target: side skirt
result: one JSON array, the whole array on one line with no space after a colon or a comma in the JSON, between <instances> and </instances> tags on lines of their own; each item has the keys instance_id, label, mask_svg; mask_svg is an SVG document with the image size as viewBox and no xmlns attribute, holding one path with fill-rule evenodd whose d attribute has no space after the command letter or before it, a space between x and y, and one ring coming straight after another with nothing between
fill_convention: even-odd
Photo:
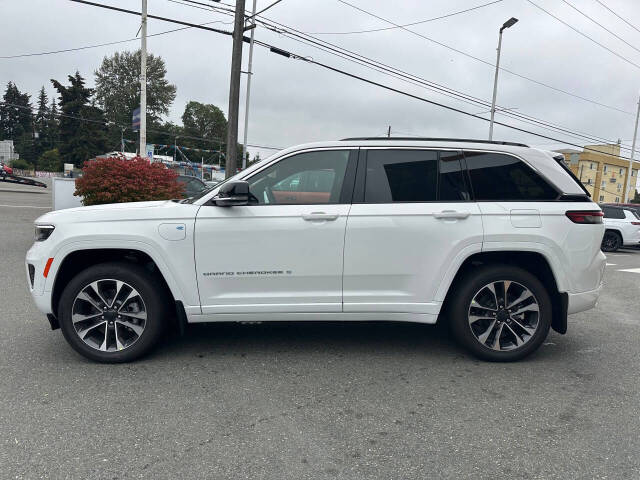
<instances>
[{"instance_id":1,"label":"side skirt","mask_svg":"<svg viewBox=\"0 0 640 480\"><path fill-rule=\"evenodd\" d=\"M393 321L432 324L436 323L438 315L430 314L386 312L348 312L290 313L251 313L215 314L187 315L187 323L225 322L261 322L294 321Z\"/></svg>"}]
</instances>

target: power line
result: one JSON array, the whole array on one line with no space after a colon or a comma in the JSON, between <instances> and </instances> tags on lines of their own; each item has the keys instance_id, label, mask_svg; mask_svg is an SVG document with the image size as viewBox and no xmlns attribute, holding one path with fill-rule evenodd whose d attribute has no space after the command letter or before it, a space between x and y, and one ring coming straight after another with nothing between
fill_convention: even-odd
<instances>
[{"instance_id":1,"label":"power line","mask_svg":"<svg viewBox=\"0 0 640 480\"><path fill-rule=\"evenodd\" d=\"M589 20L597 25L609 33L616 38L635 50L640 52L640 50L633 45L628 42L606 27L591 17L579 9L567 0L562 0L563 2Z\"/></svg>"},{"instance_id":2,"label":"power line","mask_svg":"<svg viewBox=\"0 0 640 480\"><path fill-rule=\"evenodd\" d=\"M310 57L305 57L285 50L265 42L260 41L255 44L268 48L271 52L285 57L304 61L343 75L405 96L467 116L488 122L490 120L478 115L441 103L404 91L331 66L317 61ZM495 124L500 125L513 130L554 141L596 152L613 157L629 160L628 157L601 152L599 150L577 144L531 131L505 123L496 121ZM115 7L101 5L83 0L70 0L76 2L88 4L94 6L112 9L116 9ZM179 20L175 20L162 17L163 21L174 22L180 24L188 24ZM206 29L229 35L229 32L221 31L207 27L199 27ZM117 9L124 12L139 15L139 12L128 11L124 9Z\"/></svg>"},{"instance_id":3,"label":"power line","mask_svg":"<svg viewBox=\"0 0 640 480\"><path fill-rule=\"evenodd\" d=\"M150 18L163 21L182 25L194 28L211 31L229 36L231 36L232 32L225 30L218 29L175 19L148 14L147 17ZM69 1L88 5L107 9L124 13L140 16L140 12L135 11L98 3L93 2L86 0L69 0Z\"/></svg>"},{"instance_id":4,"label":"power line","mask_svg":"<svg viewBox=\"0 0 640 480\"><path fill-rule=\"evenodd\" d=\"M639 29L634 25L621 16L601 1L599 0L595 0L595 1L614 15L631 27L640 33L640 29Z\"/></svg>"},{"instance_id":5,"label":"power line","mask_svg":"<svg viewBox=\"0 0 640 480\"><path fill-rule=\"evenodd\" d=\"M453 107L407 92L398 89L366 78L322 63L312 59L299 56L296 55L294 58L308 62L329 70L364 82L432 105L436 106L467 116L488 122L490 120L475 114ZM630 158L618 155L606 153L589 147L576 144L521 128L508 124L502 122L494 121L495 124L524 133L530 134L535 136L582 148L585 150L592 151L605 155L628 160Z\"/></svg>"},{"instance_id":6,"label":"power line","mask_svg":"<svg viewBox=\"0 0 640 480\"><path fill-rule=\"evenodd\" d=\"M403 71L331 43L282 24L262 17L258 22L264 27L274 30L276 33L283 34L291 39L313 47L386 75L394 77L406 82L435 92L468 104L478 104L489 108L490 102L455 90ZM531 116L517 112L500 112L513 119L546 130L565 133L571 137L589 141L613 143L612 140L571 130ZM207 7L197 7L210 11L212 6L191 0L185 0L191 3L196 3ZM293 33L279 28L285 28L298 33ZM280 27L275 29L268 21Z\"/></svg>"},{"instance_id":7,"label":"power line","mask_svg":"<svg viewBox=\"0 0 640 480\"><path fill-rule=\"evenodd\" d=\"M246 18L246 20L251 20L252 18L257 16L281 2L283 0L275 0L275 1L266 7L262 9L254 14Z\"/></svg>"},{"instance_id":8,"label":"power line","mask_svg":"<svg viewBox=\"0 0 640 480\"><path fill-rule=\"evenodd\" d=\"M495 64L489 61L487 61L456 48L438 41L412 30L397 24L387 19L342 0L337 0L340 2L373 17L386 22L414 35L472 59L491 67L495 69ZM500 70L533 83L538 85L575 98L629 115L634 115L633 113L614 106L608 105L598 101L581 96L532 78L515 72L504 67L500 67Z\"/></svg>"},{"instance_id":9,"label":"power line","mask_svg":"<svg viewBox=\"0 0 640 480\"><path fill-rule=\"evenodd\" d=\"M514 72L502 67L500 69L515 76L560 93L609 109L629 115L633 114L620 108L578 95L539 81ZM0 56L0 59L6 59L62 53L111 45L133 41L139 39L135 38L125 40L61 50L8 56ZM396 25L385 19L377 17L394 25L392 28L402 28L407 31L452 50L490 66L494 66L493 64L459 50L426 37L422 35L407 29L402 25ZM188 24L189 26L147 36L154 36L161 35L191 28L196 28L215 23L225 23L227 22L216 21L214 22L206 22L198 25L194 24ZM191 0L183 0L193 4L206 5L206 10L218 11L228 13L234 11L216 6L202 3ZM81 3L108 8L111 7L98 4L76 0L70 0ZM129 13L130 11L113 7L112 9ZM167 0L176 3L186 5L185 3L175 0ZM168 21L161 17L149 16L152 18ZM375 15L353 6L370 15ZM223 32L227 34L231 36L231 32ZM176 23L186 24L186 22L178 22Z\"/></svg>"},{"instance_id":10,"label":"power line","mask_svg":"<svg viewBox=\"0 0 640 480\"><path fill-rule=\"evenodd\" d=\"M479 9L502 2L504 0L494 0L494 1L473 7L436 17L404 24L400 26L396 26L362 30L341 32L304 32L306 33L316 35L342 35L357 34L392 30L398 28L402 28L426 23L450 17Z\"/></svg>"},{"instance_id":11,"label":"power line","mask_svg":"<svg viewBox=\"0 0 640 480\"><path fill-rule=\"evenodd\" d=\"M455 90L425 79L416 75L407 73L402 70L392 67L359 54L306 34L306 37L279 29L275 29L276 33L283 34L289 38L322 50L339 57L356 63L384 74L393 76L403 81L434 91L438 93L458 100L468 104L477 104L489 108L490 102ZM576 138L581 138L597 142L614 143L610 140L595 136L572 131L565 127L561 127L525 114L517 112L506 112L501 113L520 121L531 124L542 124L541 128L549 130L549 127L556 130L560 130ZM258 20L262 25L269 27L264 21ZM303 33L289 27L285 27L296 32ZM285 26L273 21L269 21L278 25Z\"/></svg>"},{"instance_id":12,"label":"power line","mask_svg":"<svg viewBox=\"0 0 640 480\"><path fill-rule=\"evenodd\" d=\"M580 35L594 43L625 62L639 69L640 69L640 65L639 65L594 39L558 17L549 11L540 6L531 0L527 0L529 3L555 19Z\"/></svg>"},{"instance_id":13,"label":"power line","mask_svg":"<svg viewBox=\"0 0 640 480\"><path fill-rule=\"evenodd\" d=\"M52 115L56 117L68 118L84 122L98 124L106 126L114 126L125 130L136 131L131 126L119 124L113 121L107 120L100 120L92 119L80 116L58 113ZM217 137L198 137L181 134L179 135L163 130L146 128L148 132L154 133L187 139L206 141L214 143L217 142L225 143L225 140ZM27 110L31 110L31 108L27 106L12 103L8 102L0 101L0 105L4 105ZM270 150L282 150L282 147L277 147L253 144L249 144L247 145L253 148L260 148Z\"/></svg>"}]
</instances>

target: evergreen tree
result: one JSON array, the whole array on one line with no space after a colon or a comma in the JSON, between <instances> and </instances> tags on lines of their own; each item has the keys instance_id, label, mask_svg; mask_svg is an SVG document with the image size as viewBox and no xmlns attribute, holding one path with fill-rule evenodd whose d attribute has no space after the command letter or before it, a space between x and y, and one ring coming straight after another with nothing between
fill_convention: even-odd
<instances>
[{"instance_id":1,"label":"evergreen tree","mask_svg":"<svg viewBox=\"0 0 640 480\"><path fill-rule=\"evenodd\" d=\"M52 148L56 148L59 143L59 117L57 103L55 98L51 100L51 105L49 109L48 126L47 128Z\"/></svg>"},{"instance_id":2,"label":"evergreen tree","mask_svg":"<svg viewBox=\"0 0 640 480\"><path fill-rule=\"evenodd\" d=\"M49 126L49 115L48 98L43 85L39 92L37 105L37 109L34 120L34 128L38 135L38 138L34 138L34 154L39 158L44 152L53 147L50 143L48 128Z\"/></svg>"},{"instance_id":3,"label":"evergreen tree","mask_svg":"<svg viewBox=\"0 0 640 480\"><path fill-rule=\"evenodd\" d=\"M93 89L86 87L84 78L77 71L74 75L68 76L70 86L65 86L52 78L51 82L58 92L60 97L59 103L61 115L59 122L59 134L60 138L59 153L64 163L71 163L80 168L85 161L107 151L107 132L106 123L103 112L92 104Z\"/></svg>"},{"instance_id":4,"label":"evergreen tree","mask_svg":"<svg viewBox=\"0 0 640 480\"><path fill-rule=\"evenodd\" d=\"M9 82L3 96L3 101L0 105L0 139L11 139L14 141L15 151L23 158L27 161L33 161L33 116L32 107L30 103L30 95L19 91L17 87L13 82Z\"/></svg>"}]
</instances>

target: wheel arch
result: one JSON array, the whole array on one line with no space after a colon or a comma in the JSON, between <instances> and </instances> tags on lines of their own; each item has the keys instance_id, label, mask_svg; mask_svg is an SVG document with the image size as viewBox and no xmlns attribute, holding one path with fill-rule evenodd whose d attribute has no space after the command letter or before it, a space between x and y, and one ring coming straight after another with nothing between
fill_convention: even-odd
<instances>
[{"instance_id":1,"label":"wheel arch","mask_svg":"<svg viewBox=\"0 0 640 480\"><path fill-rule=\"evenodd\" d=\"M623 235L621 230L615 227L605 227L605 234L608 232L612 232L616 234L623 240Z\"/></svg>"},{"instance_id":2,"label":"wheel arch","mask_svg":"<svg viewBox=\"0 0 640 480\"><path fill-rule=\"evenodd\" d=\"M447 307L453 300L453 293L456 289L456 285L475 269L484 265L507 265L521 268L536 276L546 286L552 301L552 308L553 312L551 325L554 330L562 334L566 333L567 325L568 294L559 290L558 283L550 262L543 253L531 251L495 251L474 253L465 259L460 266L448 288L441 311L446 315Z\"/></svg>"},{"instance_id":3,"label":"wheel arch","mask_svg":"<svg viewBox=\"0 0 640 480\"><path fill-rule=\"evenodd\" d=\"M181 300L178 291L170 286L166 279L167 275L162 270L163 265L146 252L140 249L130 248L85 248L68 252L63 258L55 273L51 294L51 306L53 314L57 316L58 305L63 291L70 280L87 267L108 262L129 262L144 267L158 279L172 301Z\"/></svg>"}]
</instances>

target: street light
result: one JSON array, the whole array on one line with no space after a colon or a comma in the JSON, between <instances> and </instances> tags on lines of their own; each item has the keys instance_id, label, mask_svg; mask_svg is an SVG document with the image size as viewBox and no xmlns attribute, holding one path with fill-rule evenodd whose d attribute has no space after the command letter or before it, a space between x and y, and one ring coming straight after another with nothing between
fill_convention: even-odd
<instances>
[{"instance_id":1,"label":"street light","mask_svg":"<svg viewBox=\"0 0 640 480\"><path fill-rule=\"evenodd\" d=\"M504 30L512 26L519 21L516 17L512 17L505 22L499 31L499 38L497 50L497 57L492 101L491 114L489 136L489 140L492 140L493 135L493 131L497 91L499 69L501 49L502 35Z\"/></svg>"}]
</instances>

